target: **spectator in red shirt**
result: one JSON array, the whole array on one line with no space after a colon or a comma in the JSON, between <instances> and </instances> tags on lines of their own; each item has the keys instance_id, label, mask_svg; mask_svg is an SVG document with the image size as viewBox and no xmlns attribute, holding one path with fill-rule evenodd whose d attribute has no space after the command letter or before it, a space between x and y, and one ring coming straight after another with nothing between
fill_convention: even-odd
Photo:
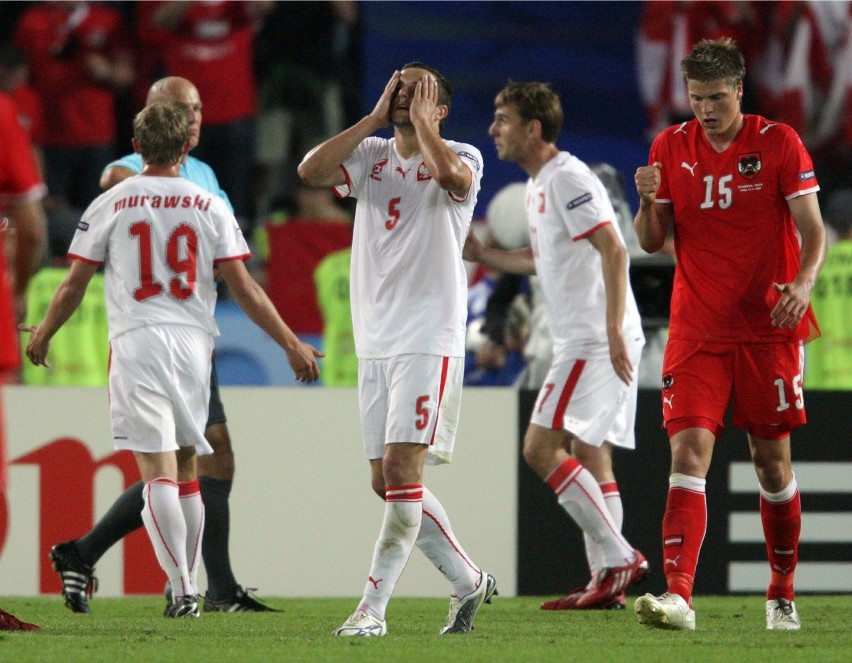
<instances>
[{"instance_id":1,"label":"spectator in red shirt","mask_svg":"<svg viewBox=\"0 0 852 663\"><path fill-rule=\"evenodd\" d=\"M44 165L42 148L45 138L45 130L43 109L39 96L29 82L29 66L23 54L11 44L0 44L0 92L6 93L12 100L16 108L19 122L29 136L40 177L44 179Z\"/></svg>"},{"instance_id":2,"label":"spectator in red shirt","mask_svg":"<svg viewBox=\"0 0 852 663\"><path fill-rule=\"evenodd\" d=\"M30 65L33 85L40 97L43 107L52 109L46 116L44 149L46 182L51 196L51 205L85 208L100 193L99 180L101 167L115 157L116 123L114 106L117 92L126 89L133 81L135 72L121 14L104 4L83 2L36 2L23 13L16 27L13 42L25 55Z\"/></svg>"},{"instance_id":3,"label":"spectator in red shirt","mask_svg":"<svg viewBox=\"0 0 852 663\"><path fill-rule=\"evenodd\" d=\"M189 79L195 83L201 98L205 100L204 111L205 124L204 140L194 151L194 156L212 166L233 205L235 215L248 236L253 228L251 201L252 170L256 100L256 85L253 70L253 39L261 18L271 7L271 2L192 2L179 1L173 2L139 3L139 30L150 39L162 38L165 74Z\"/></svg>"}]
</instances>

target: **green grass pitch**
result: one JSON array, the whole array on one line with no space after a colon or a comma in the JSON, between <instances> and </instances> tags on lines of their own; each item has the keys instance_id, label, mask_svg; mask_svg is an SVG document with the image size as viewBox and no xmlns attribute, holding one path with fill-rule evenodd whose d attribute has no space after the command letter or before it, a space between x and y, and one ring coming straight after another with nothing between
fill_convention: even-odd
<instances>
[{"instance_id":1,"label":"green grass pitch","mask_svg":"<svg viewBox=\"0 0 852 663\"><path fill-rule=\"evenodd\" d=\"M734 663L745 662L852 662L852 595L804 595L796 600L804 628L797 632L766 632L763 596L696 596L697 630L693 632L661 631L638 625L632 612L633 597L629 597L627 611L544 612L539 609L540 597L495 598L492 605L484 605L477 615L475 631L468 635L438 636L448 608L448 600L394 597L387 613L389 633L385 638L334 638L331 633L355 607L358 599L264 599L279 613L205 614L199 619L164 619L162 597L120 598L93 598L91 615L75 615L65 608L60 597L0 597L0 606L23 620L39 624L43 630L34 633L0 631L0 661L7 662L119 663L173 661L245 662L298 661L465 663L502 661L604 663L666 662L697 663L708 661Z\"/></svg>"}]
</instances>

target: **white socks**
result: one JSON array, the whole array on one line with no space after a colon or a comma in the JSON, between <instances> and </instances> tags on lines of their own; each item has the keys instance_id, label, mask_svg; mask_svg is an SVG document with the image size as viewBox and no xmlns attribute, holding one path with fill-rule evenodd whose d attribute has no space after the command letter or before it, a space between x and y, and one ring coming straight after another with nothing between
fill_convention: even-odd
<instances>
[{"instance_id":1,"label":"white socks","mask_svg":"<svg viewBox=\"0 0 852 663\"><path fill-rule=\"evenodd\" d=\"M454 595L459 598L466 596L477 588L481 575L480 569L474 564L455 537L448 517L441 503L427 488L423 487L423 518L416 545L441 573L445 575L452 585Z\"/></svg>"},{"instance_id":2,"label":"white socks","mask_svg":"<svg viewBox=\"0 0 852 663\"><path fill-rule=\"evenodd\" d=\"M419 484L387 487L385 493L385 508L383 524L375 548L369 576L361 602L358 609L371 614L380 619L384 619L387 606L396 584L411 554L420 530L423 513L423 487Z\"/></svg>"},{"instance_id":3,"label":"white socks","mask_svg":"<svg viewBox=\"0 0 852 663\"><path fill-rule=\"evenodd\" d=\"M161 567L168 577L175 597L197 593L197 588L193 587L189 574L186 543L187 533L187 525L180 502L178 485L170 479L161 477L146 483L143 490L144 505L141 515Z\"/></svg>"}]
</instances>

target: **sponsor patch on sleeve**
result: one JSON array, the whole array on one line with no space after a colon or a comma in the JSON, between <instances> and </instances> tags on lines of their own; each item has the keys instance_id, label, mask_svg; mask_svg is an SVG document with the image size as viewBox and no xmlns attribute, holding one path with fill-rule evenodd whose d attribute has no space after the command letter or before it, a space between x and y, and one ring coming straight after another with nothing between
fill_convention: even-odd
<instances>
[{"instance_id":1,"label":"sponsor patch on sleeve","mask_svg":"<svg viewBox=\"0 0 852 663\"><path fill-rule=\"evenodd\" d=\"M459 157L467 159L472 165L476 171L479 171L481 166L478 159L472 154L468 152L464 151L458 151Z\"/></svg>"},{"instance_id":2,"label":"sponsor patch on sleeve","mask_svg":"<svg viewBox=\"0 0 852 663\"><path fill-rule=\"evenodd\" d=\"M588 192L572 200L567 203L567 209L571 210L584 204L591 201L593 197L591 192Z\"/></svg>"},{"instance_id":3,"label":"sponsor patch on sleeve","mask_svg":"<svg viewBox=\"0 0 852 663\"><path fill-rule=\"evenodd\" d=\"M804 181L815 178L815 170L808 170L798 174L798 178L800 181Z\"/></svg>"},{"instance_id":4,"label":"sponsor patch on sleeve","mask_svg":"<svg viewBox=\"0 0 852 663\"><path fill-rule=\"evenodd\" d=\"M89 228L89 223L82 220L78 222L77 227L80 230L86 232Z\"/></svg>"}]
</instances>

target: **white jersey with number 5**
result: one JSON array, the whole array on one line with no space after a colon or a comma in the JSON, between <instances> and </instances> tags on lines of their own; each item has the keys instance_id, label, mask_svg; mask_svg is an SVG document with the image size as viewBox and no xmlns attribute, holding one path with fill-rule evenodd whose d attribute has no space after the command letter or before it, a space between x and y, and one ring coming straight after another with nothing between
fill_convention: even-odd
<instances>
[{"instance_id":1,"label":"white jersey with number 5","mask_svg":"<svg viewBox=\"0 0 852 663\"><path fill-rule=\"evenodd\" d=\"M341 166L347 183L334 189L339 197L351 196L358 199L354 227L350 293L357 355L363 359L377 359L412 353L463 357L467 300L467 277L462 258L462 250L478 195L482 173L481 153L471 145L443 140L472 171L472 184L465 197L457 197L442 188L431 177L420 154L405 160L396 152L394 139L371 137L362 142Z\"/></svg>"},{"instance_id":2,"label":"white jersey with number 5","mask_svg":"<svg viewBox=\"0 0 852 663\"><path fill-rule=\"evenodd\" d=\"M540 172L527 182L527 210L535 263L550 318L555 353L580 351L586 356L605 355L609 352L606 328L606 297L600 253L588 242L588 237L603 225L610 224L624 244L615 213L604 185L585 163L567 152L560 152L543 166ZM625 337L644 338L639 314L628 277L623 326Z\"/></svg>"},{"instance_id":3,"label":"white jersey with number 5","mask_svg":"<svg viewBox=\"0 0 852 663\"><path fill-rule=\"evenodd\" d=\"M219 335L214 316L216 292L213 270L215 262L248 259L250 252L234 217L220 198L182 178L139 175L127 179L96 198L82 216L69 251L69 257L105 266L105 287L110 339L138 327L162 324L180 324L200 327L213 336Z\"/></svg>"}]
</instances>

